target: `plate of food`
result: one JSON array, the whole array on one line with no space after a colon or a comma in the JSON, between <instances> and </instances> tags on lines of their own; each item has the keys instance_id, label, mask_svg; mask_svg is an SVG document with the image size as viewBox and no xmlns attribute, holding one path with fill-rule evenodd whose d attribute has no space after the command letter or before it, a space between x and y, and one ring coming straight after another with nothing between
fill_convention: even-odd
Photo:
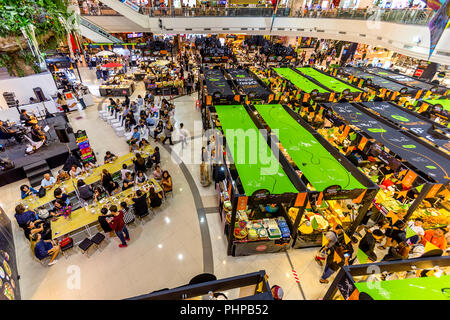
<instances>
[{"instance_id":1,"label":"plate of food","mask_svg":"<svg viewBox=\"0 0 450 320\"><path fill-rule=\"evenodd\" d=\"M248 234L246 229L235 228L234 233L236 239L244 239L247 235Z\"/></svg>"}]
</instances>

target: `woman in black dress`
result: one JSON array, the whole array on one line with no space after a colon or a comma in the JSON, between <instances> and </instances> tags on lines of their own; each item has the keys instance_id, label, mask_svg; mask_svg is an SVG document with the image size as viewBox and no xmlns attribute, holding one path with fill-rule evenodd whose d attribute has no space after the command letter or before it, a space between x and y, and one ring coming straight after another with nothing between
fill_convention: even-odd
<instances>
[{"instance_id":1,"label":"woman in black dress","mask_svg":"<svg viewBox=\"0 0 450 320\"><path fill-rule=\"evenodd\" d=\"M157 208L157 207L161 206L162 202L162 197L160 193L156 193L154 189L154 187L151 187L149 191L150 206L153 208Z\"/></svg>"}]
</instances>

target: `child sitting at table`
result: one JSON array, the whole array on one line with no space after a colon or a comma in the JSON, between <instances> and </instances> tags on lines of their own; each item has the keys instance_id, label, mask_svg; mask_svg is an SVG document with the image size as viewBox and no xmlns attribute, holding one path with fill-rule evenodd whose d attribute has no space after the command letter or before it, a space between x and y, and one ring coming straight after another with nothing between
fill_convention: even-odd
<instances>
[{"instance_id":1,"label":"child sitting at table","mask_svg":"<svg viewBox=\"0 0 450 320\"><path fill-rule=\"evenodd\" d=\"M54 208L48 212L51 214L51 215L56 217L61 215L65 217L66 219L70 216L71 212L71 205L67 205L65 202L60 199L57 199L54 203Z\"/></svg>"}]
</instances>

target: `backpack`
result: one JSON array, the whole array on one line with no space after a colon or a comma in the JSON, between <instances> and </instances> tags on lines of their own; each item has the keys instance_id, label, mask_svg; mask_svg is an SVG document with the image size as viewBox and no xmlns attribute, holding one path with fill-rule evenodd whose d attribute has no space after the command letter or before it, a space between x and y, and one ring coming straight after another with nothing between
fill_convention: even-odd
<instances>
[{"instance_id":1,"label":"backpack","mask_svg":"<svg viewBox=\"0 0 450 320\"><path fill-rule=\"evenodd\" d=\"M46 190L45 188L41 186L39 190L38 189L38 194L39 198L43 198L46 194Z\"/></svg>"},{"instance_id":2,"label":"backpack","mask_svg":"<svg viewBox=\"0 0 450 320\"><path fill-rule=\"evenodd\" d=\"M45 219L49 217L50 215L48 210L44 209L39 209L38 211L38 215L40 219Z\"/></svg>"},{"instance_id":3,"label":"backpack","mask_svg":"<svg viewBox=\"0 0 450 320\"><path fill-rule=\"evenodd\" d=\"M73 242L72 238L68 237L67 237L63 239L59 242L59 244L62 249L68 246Z\"/></svg>"}]
</instances>

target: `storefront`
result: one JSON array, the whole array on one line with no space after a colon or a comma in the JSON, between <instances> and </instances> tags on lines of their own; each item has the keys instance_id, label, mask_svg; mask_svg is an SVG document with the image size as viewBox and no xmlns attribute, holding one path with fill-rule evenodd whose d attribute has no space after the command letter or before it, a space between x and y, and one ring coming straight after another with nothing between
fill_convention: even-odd
<instances>
[{"instance_id":1,"label":"storefront","mask_svg":"<svg viewBox=\"0 0 450 320\"><path fill-rule=\"evenodd\" d=\"M214 147L212 151L213 165L212 170L218 194L219 205L222 230L227 238L228 246L227 255L238 256L285 251L290 247L292 240L293 224L287 214L289 208L296 206L301 213L305 206L305 200L307 196L306 187L284 157L281 155L278 161L273 154L279 154L276 145L270 150L266 138L260 132L245 107L241 105L217 105L210 108L210 116L211 128L216 129L214 137L211 138ZM259 141L259 153L255 149L257 143L251 142L251 152L245 145L245 136L241 136L235 144L232 135L242 130ZM267 155L267 159L258 158L256 154ZM296 201L297 197L304 201Z\"/></svg>"},{"instance_id":2,"label":"storefront","mask_svg":"<svg viewBox=\"0 0 450 320\"><path fill-rule=\"evenodd\" d=\"M450 193L448 189L448 173L450 169L449 155L444 151L423 140L423 134L420 139L414 134L402 129L396 124L378 116L361 105L345 103L319 105L325 109L323 113L326 125L318 131L343 154L358 166L361 171L384 189L377 194L374 204L380 213L387 217L395 217L398 212L404 212L404 221L418 217L423 219L425 229L445 226L450 223L450 214L448 203Z\"/></svg>"},{"instance_id":3,"label":"storefront","mask_svg":"<svg viewBox=\"0 0 450 320\"><path fill-rule=\"evenodd\" d=\"M323 232L337 225L342 225L349 234L353 233L371 204L377 192L378 187L329 146L320 145L326 141L316 141L313 135L289 108L278 105L258 105L253 106L223 105L213 107L210 112L212 127L224 132L228 141L233 141L232 132L242 130L247 133L270 128L274 133L270 132L264 137L260 135L259 154L267 154L260 149L269 144L274 154L279 154L279 160L273 160L272 164L278 168L277 174L273 173L268 176L264 175L264 165L260 162L253 164L247 156L242 153L244 149L249 152L248 148L243 148L243 141L224 143L223 149L225 156L224 162L220 165L216 158L214 170L217 184L218 197L223 229L228 238L228 254L234 256L283 251L291 246L299 248L321 245ZM304 141L302 149L297 153L290 143L290 139L285 133L286 129L302 135L291 137L296 141ZM214 153L221 156L222 152L218 142L224 137L219 133L215 139L218 148ZM347 201L355 206L351 213L346 210ZM326 161L327 171L319 169L322 161ZM280 113L285 115L283 119L279 118ZM284 128L280 128L276 124L281 124ZM311 160L309 154L315 154ZM271 108L278 108L273 113ZM242 162L244 155L247 162ZM292 130L293 124L297 129ZM234 232L230 229L234 225ZM277 225L281 236L277 232ZM329 207L334 208L325 211Z\"/></svg>"},{"instance_id":4,"label":"storefront","mask_svg":"<svg viewBox=\"0 0 450 320\"><path fill-rule=\"evenodd\" d=\"M257 78L252 76L250 71L243 69L226 69L226 73L231 77L235 86L237 90L241 92L242 98L253 101L264 101L273 100L273 95L265 85L264 83ZM272 94L272 99L269 98Z\"/></svg>"},{"instance_id":5,"label":"storefront","mask_svg":"<svg viewBox=\"0 0 450 320\"><path fill-rule=\"evenodd\" d=\"M199 94L200 98L203 125L204 129L211 128L210 123L209 107L218 104L231 104L238 103L241 99L240 95L234 92L231 81L226 79L223 73L220 69L211 69L203 68L201 78L201 86Z\"/></svg>"},{"instance_id":6,"label":"storefront","mask_svg":"<svg viewBox=\"0 0 450 320\"><path fill-rule=\"evenodd\" d=\"M276 144L307 188L308 194L305 212L299 214L297 209L292 208L287 212L294 225L293 237L294 241L294 248L321 246L323 234L340 224L348 234L352 235L377 193L378 187L335 149L312 128L296 113L286 106L278 105L255 105L249 107L249 113L255 116L255 121L260 129L269 128L271 141Z\"/></svg>"}]
</instances>

